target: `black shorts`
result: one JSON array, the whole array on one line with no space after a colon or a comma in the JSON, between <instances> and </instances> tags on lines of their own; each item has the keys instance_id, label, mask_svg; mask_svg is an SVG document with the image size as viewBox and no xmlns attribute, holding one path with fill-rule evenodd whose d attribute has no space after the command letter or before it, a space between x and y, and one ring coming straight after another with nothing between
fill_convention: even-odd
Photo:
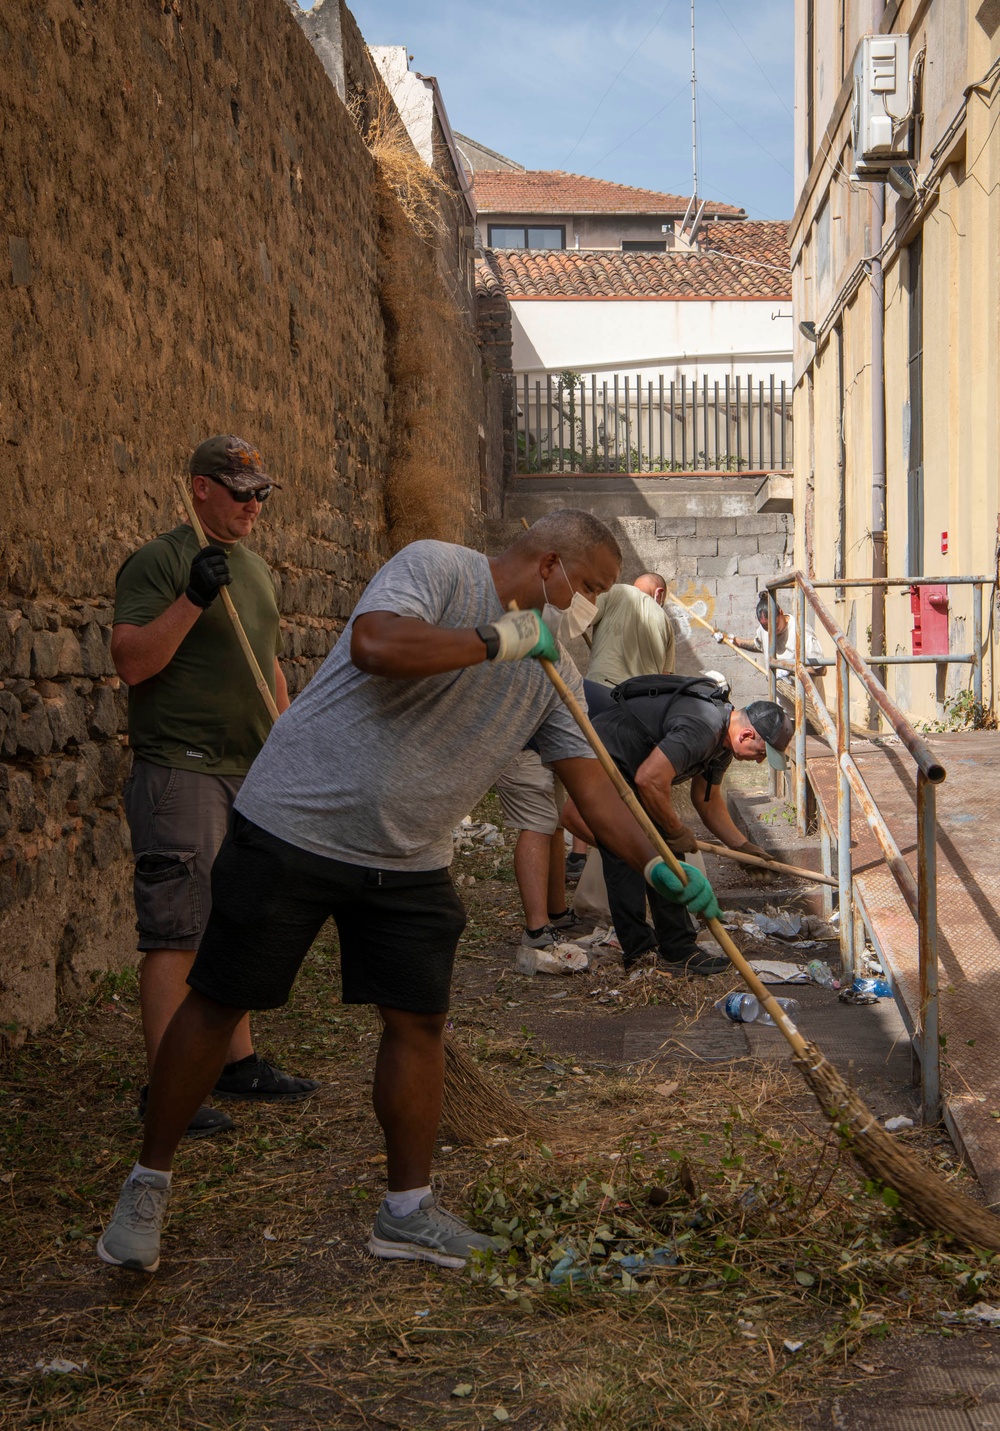
<instances>
[{"instance_id":1,"label":"black shorts","mask_svg":"<svg viewBox=\"0 0 1000 1431\"><path fill-rule=\"evenodd\" d=\"M447 1012L454 955L467 918L447 869L424 871L382 870L350 864L302 850L261 829L234 810L233 821L212 869L212 911L187 983L222 1005L261 1010L284 1005L308 950L328 917L334 918L340 938L343 1002L379 1005L416 1013L438 1014Z\"/></svg>"}]
</instances>

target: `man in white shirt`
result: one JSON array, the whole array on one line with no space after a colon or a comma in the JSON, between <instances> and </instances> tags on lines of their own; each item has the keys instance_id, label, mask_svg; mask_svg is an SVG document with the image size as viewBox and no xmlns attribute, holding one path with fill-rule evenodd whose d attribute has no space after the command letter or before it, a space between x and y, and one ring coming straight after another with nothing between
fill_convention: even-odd
<instances>
[{"instance_id":1,"label":"man in white shirt","mask_svg":"<svg viewBox=\"0 0 1000 1431\"><path fill-rule=\"evenodd\" d=\"M777 610L775 641L775 659L783 664L778 669L777 674L788 679L794 679L796 652L796 631L794 618L785 613L779 606ZM739 649L761 652L766 658L768 650L768 638L769 606L767 593L763 592L759 595L756 609L757 631L751 640L729 636L729 641ZM811 664L824 661L823 650L814 632L806 627L804 653L807 667L821 697L825 701L823 685L823 666ZM778 694L783 706L788 703Z\"/></svg>"}]
</instances>

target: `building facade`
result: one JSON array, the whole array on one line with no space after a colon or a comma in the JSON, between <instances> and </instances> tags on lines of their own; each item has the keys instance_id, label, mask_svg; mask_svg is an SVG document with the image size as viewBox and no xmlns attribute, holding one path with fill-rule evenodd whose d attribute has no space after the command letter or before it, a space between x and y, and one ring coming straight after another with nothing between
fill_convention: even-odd
<instances>
[{"instance_id":1,"label":"building facade","mask_svg":"<svg viewBox=\"0 0 1000 1431\"><path fill-rule=\"evenodd\" d=\"M996 571L998 492L998 308L997 241L1000 198L1000 4L995 0L796 0L796 209L790 232L794 310L796 564L816 579L988 575ZM918 648L910 590L904 585L873 601L867 588L831 588L821 594L859 650L902 654ZM887 687L903 709L924 720L945 719L969 684L968 666L888 666ZM868 137L855 94L856 63L860 99L894 85L902 117L892 124L892 170L864 172ZM972 650L973 610L970 588L949 587L946 635L953 653ZM996 688L988 653L984 689ZM852 139L854 113L860 112L863 130ZM874 51L863 45L867 35L878 37Z\"/></svg>"}]
</instances>

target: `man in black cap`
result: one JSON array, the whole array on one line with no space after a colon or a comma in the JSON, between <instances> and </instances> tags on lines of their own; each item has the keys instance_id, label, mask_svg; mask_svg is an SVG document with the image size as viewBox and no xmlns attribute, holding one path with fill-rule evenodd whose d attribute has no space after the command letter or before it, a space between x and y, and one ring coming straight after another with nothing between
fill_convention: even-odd
<instances>
[{"instance_id":1,"label":"man in black cap","mask_svg":"<svg viewBox=\"0 0 1000 1431\"><path fill-rule=\"evenodd\" d=\"M706 828L728 848L768 859L769 853L746 839L730 817L722 791L722 777L733 759L759 763L766 759L774 769L786 769L785 751L793 735L793 724L779 706L767 701L754 702L745 709L735 709L728 700L728 689L707 678L636 677L616 687L597 714L591 709L593 724L611 755L678 857L697 851L696 836L676 812L672 797L674 787L690 780L692 804ZM611 914L626 970L650 952L656 955L659 968L675 972L711 975L727 969L730 961L697 948L697 926L685 908L664 900L613 853L600 848ZM596 844L569 800L562 815L566 828ZM654 924L651 929L646 918L647 894Z\"/></svg>"},{"instance_id":2,"label":"man in black cap","mask_svg":"<svg viewBox=\"0 0 1000 1431\"><path fill-rule=\"evenodd\" d=\"M211 907L210 870L226 831L235 797L272 724L218 595L223 586L230 586L236 608L280 712L290 704L278 657L281 647L278 610L271 573L264 560L242 546L277 483L266 473L259 451L239 438L223 435L201 443L190 460L192 502L210 543L202 549L191 526L185 523L143 545L118 572L111 653L117 672L129 687L129 738L135 761L123 794L135 858L134 891L141 954L140 1003L148 1066L152 1066L163 1031L187 993L187 980ZM247 1016L232 1035L227 1064L213 1092L230 1098L296 1101L316 1090L317 1082L284 1074L254 1052ZM192 1117L187 1135L200 1138L232 1127L232 1121L222 1110L204 1106ZM145 1088L140 1096L140 1117L145 1111Z\"/></svg>"}]
</instances>

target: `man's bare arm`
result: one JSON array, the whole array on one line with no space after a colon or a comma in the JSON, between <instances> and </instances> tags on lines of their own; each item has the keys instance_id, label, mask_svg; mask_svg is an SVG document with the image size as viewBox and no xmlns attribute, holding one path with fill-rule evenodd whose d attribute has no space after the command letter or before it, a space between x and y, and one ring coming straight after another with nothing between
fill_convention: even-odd
<instances>
[{"instance_id":1,"label":"man's bare arm","mask_svg":"<svg viewBox=\"0 0 1000 1431\"><path fill-rule=\"evenodd\" d=\"M713 784L709 789L705 776L694 776L691 785L691 796L693 805L706 828L731 849L738 849L746 842L747 836L738 829L729 814L727 803L722 793L722 784Z\"/></svg>"},{"instance_id":2,"label":"man's bare arm","mask_svg":"<svg viewBox=\"0 0 1000 1431\"><path fill-rule=\"evenodd\" d=\"M111 655L117 673L127 685L135 686L157 674L168 665L202 613L202 609L182 595L154 620L141 626L124 623L115 624L112 632Z\"/></svg>"},{"instance_id":3,"label":"man's bare arm","mask_svg":"<svg viewBox=\"0 0 1000 1431\"><path fill-rule=\"evenodd\" d=\"M418 618L406 617L390 612L375 611L362 613L354 621L351 637L351 661L357 668L369 674L396 679L417 679L479 664L486 660L486 645L473 628L447 629L435 626Z\"/></svg>"},{"instance_id":4,"label":"man's bare arm","mask_svg":"<svg viewBox=\"0 0 1000 1431\"><path fill-rule=\"evenodd\" d=\"M553 762L552 768L564 784L571 798L564 812L567 828L584 830L589 843L600 843L636 870L644 870L648 862L657 854L598 761L584 757Z\"/></svg>"},{"instance_id":5,"label":"man's bare arm","mask_svg":"<svg viewBox=\"0 0 1000 1431\"><path fill-rule=\"evenodd\" d=\"M659 748L655 748L635 773L635 783L641 802L668 837L681 834L686 828L674 809L672 802L672 785L676 775L676 769Z\"/></svg>"},{"instance_id":6,"label":"man's bare arm","mask_svg":"<svg viewBox=\"0 0 1000 1431\"><path fill-rule=\"evenodd\" d=\"M274 666L275 692L275 701L279 714L288 708L290 701L286 680L279 661L276 656Z\"/></svg>"}]
</instances>

